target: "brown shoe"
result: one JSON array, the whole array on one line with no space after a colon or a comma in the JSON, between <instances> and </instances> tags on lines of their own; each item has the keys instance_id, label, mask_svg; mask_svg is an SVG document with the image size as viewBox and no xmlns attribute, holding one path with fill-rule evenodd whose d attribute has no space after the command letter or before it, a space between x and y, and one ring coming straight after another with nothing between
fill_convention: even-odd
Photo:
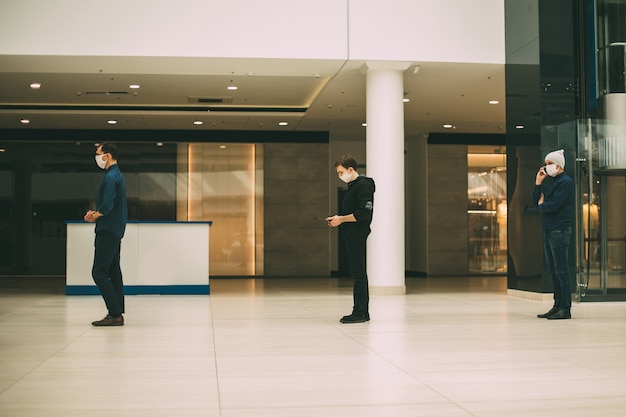
<instances>
[{"instance_id":1,"label":"brown shoe","mask_svg":"<svg viewBox=\"0 0 626 417\"><path fill-rule=\"evenodd\" d=\"M121 315L116 317L109 315L106 316L106 317L101 320L90 323L94 326L123 326L124 324L124 317Z\"/></svg>"}]
</instances>

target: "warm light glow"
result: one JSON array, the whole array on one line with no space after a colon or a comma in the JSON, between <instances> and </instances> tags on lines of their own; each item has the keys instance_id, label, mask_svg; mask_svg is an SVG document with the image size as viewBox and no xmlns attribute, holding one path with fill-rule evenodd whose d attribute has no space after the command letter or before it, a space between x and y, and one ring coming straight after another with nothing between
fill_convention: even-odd
<instances>
[{"instance_id":1,"label":"warm light glow","mask_svg":"<svg viewBox=\"0 0 626 417\"><path fill-rule=\"evenodd\" d=\"M367 126L367 123L361 123L363 124L360 126L365 127Z\"/></svg>"},{"instance_id":2,"label":"warm light glow","mask_svg":"<svg viewBox=\"0 0 626 417\"><path fill-rule=\"evenodd\" d=\"M497 100L491 100L490 99L489 104L496 105L494 104L499 104L499 101Z\"/></svg>"},{"instance_id":3,"label":"warm light glow","mask_svg":"<svg viewBox=\"0 0 626 417\"><path fill-rule=\"evenodd\" d=\"M129 88L134 89L139 89L140 87L140 85L136 84L133 84L129 85Z\"/></svg>"},{"instance_id":4,"label":"warm light glow","mask_svg":"<svg viewBox=\"0 0 626 417\"><path fill-rule=\"evenodd\" d=\"M117 124L117 121L115 120L108 120L107 124L108 122L108 124L113 125Z\"/></svg>"},{"instance_id":5,"label":"warm light glow","mask_svg":"<svg viewBox=\"0 0 626 417\"><path fill-rule=\"evenodd\" d=\"M518 129L524 129L525 126L523 125L516 125L515 128Z\"/></svg>"},{"instance_id":6,"label":"warm light glow","mask_svg":"<svg viewBox=\"0 0 626 417\"><path fill-rule=\"evenodd\" d=\"M227 89L232 91L237 90L238 90L238 87L233 85L231 85L227 87Z\"/></svg>"},{"instance_id":7,"label":"warm light glow","mask_svg":"<svg viewBox=\"0 0 626 417\"><path fill-rule=\"evenodd\" d=\"M288 124L288 122L279 122L278 124L281 126L287 126Z\"/></svg>"},{"instance_id":8,"label":"warm light glow","mask_svg":"<svg viewBox=\"0 0 626 417\"><path fill-rule=\"evenodd\" d=\"M19 121L23 124L29 124L30 122L30 120L28 119L22 119Z\"/></svg>"},{"instance_id":9,"label":"warm light glow","mask_svg":"<svg viewBox=\"0 0 626 417\"><path fill-rule=\"evenodd\" d=\"M256 216L255 157L255 144L221 144L199 143L188 145L188 156L187 203L188 221L199 221L210 220L215 223L211 231L209 257L210 274L215 275L254 275L256 266L255 255L257 238L255 234Z\"/></svg>"},{"instance_id":10,"label":"warm light glow","mask_svg":"<svg viewBox=\"0 0 626 417\"><path fill-rule=\"evenodd\" d=\"M405 98L404 97L403 102L406 103L410 102L410 99L409 98Z\"/></svg>"},{"instance_id":11,"label":"warm light glow","mask_svg":"<svg viewBox=\"0 0 626 417\"><path fill-rule=\"evenodd\" d=\"M201 125L204 123L201 121L194 121L194 123L193 121L194 125Z\"/></svg>"},{"instance_id":12,"label":"warm light glow","mask_svg":"<svg viewBox=\"0 0 626 417\"><path fill-rule=\"evenodd\" d=\"M30 86L31 89L40 89L41 87L41 83L33 82L35 83L31 83Z\"/></svg>"},{"instance_id":13,"label":"warm light glow","mask_svg":"<svg viewBox=\"0 0 626 417\"><path fill-rule=\"evenodd\" d=\"M451 128L454 126L451 124L444 124L443 127L447 129Z\"/></svg>"}]
</instances>

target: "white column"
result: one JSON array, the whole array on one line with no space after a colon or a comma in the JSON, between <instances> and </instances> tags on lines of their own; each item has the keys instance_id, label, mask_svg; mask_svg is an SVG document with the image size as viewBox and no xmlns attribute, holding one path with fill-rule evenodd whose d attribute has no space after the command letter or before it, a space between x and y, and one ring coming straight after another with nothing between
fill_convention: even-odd
<instances>
[{"instance_id":1,"label":"white column","mask_svg":"<svg viewBox=\"0 0 626 417\"><path fill-rule=\"evenodd\" d=\"M371 294L405 294L405 234L404 167L404 102L403 74L411 63L397 62L369 62L365 65L367 70L366 77L366 175L373 178L376 185L372 231L367 244L367 270Z\"/></svg>"}]
</instances>

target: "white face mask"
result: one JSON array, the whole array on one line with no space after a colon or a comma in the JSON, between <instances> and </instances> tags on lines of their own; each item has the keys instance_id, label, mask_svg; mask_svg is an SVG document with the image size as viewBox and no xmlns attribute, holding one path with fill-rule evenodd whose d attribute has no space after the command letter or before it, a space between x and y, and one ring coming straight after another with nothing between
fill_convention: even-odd
<instances>
[{"instance_id":1,"label":"white face mask","mask_svg":"<svg viewBox=\"0 0 626 417\"><path fill-rule=\"evenodd\" d=\"M352 180L352 175L350 172L346 171L343 175L340 176L340 178L343 182L348 183Z\"/></svg>"},{"instance_id":2,"label":"white face mask","mask_svg":"<svg viewBox=\"0 0 626 417\"><path fill-rule=\"evenodd\" d=\"M555 164L548 164L550 165L546 165L546 172L549 176L554 177L557 175L558 171L558 166Z\"/></svg>"},{"instance_id":3,"label":"white face mask","mask_svg":"<svg viewBox=\"0 0 626 417\"><path fill-rule=\"evenodd\" d=\"M97 164L100 169L105 169L107 161L104 161L103 158L104 154L102 155L95 155L95 160Z\"/></svg>"}]
</instances>

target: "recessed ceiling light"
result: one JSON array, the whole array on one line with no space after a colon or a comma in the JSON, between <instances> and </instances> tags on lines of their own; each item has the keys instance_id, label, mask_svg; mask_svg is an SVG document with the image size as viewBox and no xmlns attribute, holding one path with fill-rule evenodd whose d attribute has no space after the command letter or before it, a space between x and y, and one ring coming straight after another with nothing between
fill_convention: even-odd
<instances>
[{"instance_id":1,"label":"recessed ceiling light","mask_svg":"<svg viewBox=\"0 0 626 417\"><path fill-rule=\"evenodd\" d=\"M278 124L281 126L287 126L288 124L288 122L279 122Z\"/></svg>"},{"instance_id":2,"label":"recessed ceiling light","mask_svg":"<svg viewBox=\"0 0 626 417\"><path fill-rule=\"evenodd\" d=\"M33 82L35 83L31 83L30 86L31 89L37 89L41 88L41 83Z\"/></svg>"},{"instance_id":3,"label":"recessed ceiling light","mask_svg":"<svg viewBox=\"0 0 626 417\"><path fill-rule=\"evenodd\" d=\"M219 148L221 149L225 149L226 147L226 145L220 145Z\"/></svg>"},{"instance_id":4,"label":"recessed ceiling light","mask_svg":"<svg viewBox=\"0 0 626 417\"><path fill-rule=\"evenodd\" d=\"M201 121L194 121L193 124L196 125L201 125L204 123Z\"/></svg>"},{"instance_id":5,"label":"recessed ceiling light","mask_svg":"<svg viewBox=\"0 0 626 417\"><path fill-rule=\"evenodd\" d=\"M366 127L367 125L367 123L362 123L361 125L362 127Z\"/></svg>"},{"instance_id":6,"label":"recessed ceiling light","mask_svg":"<svg viewBox=\"0 0 626 417\"><path fill-rule=\"evenodd\" d=\"M140 85L136 84L133 84L129 85L129 88L134 89L139 89L140 87Z\"/></svg>"},{"instance_id":7,"label":"recessed ceiling light","mask_svg":"<svg viewBox=\"0 0 626 417\"><path fill-rule=\"evenodd\" d=\"M233 91L238 89L238 87L234 85L231 85L226 88L229 90L233 90Z\"/></svg>"},{"instance_id":8,"label":"recessed ceiling light","mask_svg":"<svg viewBox=\"0 0 626 417\"><path fill-rule=\"evenodd\" d=\"M158 142L157 141L156 146L161 147L164 145L163 142Z\"/></svg>"},{"instance_id":9,"label":"recessed ceiling light","mask_svg":"<svg viewBox=\"0 0 626 417\"><path fill-rule=\"evenodd\" d=\"M2 148L0 148L0 153L5 152L6 152L6 149Z\"/></svg>"},{"instance_id":10,"label":"recessed ceiling light","mask_svg":"<svg viewBox=\"0 0 626 417\"><path fill-rule=\"evenodd\" d=\"M518 129L524 129L525 126L523 125L516 125L515 128Z\"/></svg>"},{"instance_id":11,"label":"recessed ceiling light","mask_svg":"<svg viewBox=\"0 0 626 417\"><path fill-rule=\"evenodd\" d=\"M403 98L403 102L406 103L410 102L410 99L408 98Z\"/></svg>"},{"instance_id":12,"label":"recessed ceiling light","mask_svg":"<svg viewBox=\"0 0 626 417\"><path fill-rule=\"evenodd\" d=\"M444 124L443 127L447 129L451 128L454 126L451 124Z\"/></svg>"},{"instance_id":13,"label":"recessed ceiling light","mask_svg":"<svg viewBox=\"0 0 626 417\"><path fill-rule=\"evenodd\" d=\"M23 124L29 124L30 122L30 120L28 119L22 119L19 121Z\"/></svg>"},{"instance_id":14,"label":"recessed ceiling light","mask_svg":"<svg viewBox=\"0 0 626 417\"><path fill-rule=\"evenodd\" d=\"M499 101L497 100L491 100L490 99L489 104L496 105L494 104L499 104Z\"/></svg>"},{"instance_id":15,"label":"recessed ceiling light","mask_svg":"<svg viewBox=\"0 0 626 417\"><path fill-rule=\"evenodd\" d=\"M107 123L111 125L113 125L117 124L117 121L115 120L108 120Z\"/></svg>"}]
</instances>

